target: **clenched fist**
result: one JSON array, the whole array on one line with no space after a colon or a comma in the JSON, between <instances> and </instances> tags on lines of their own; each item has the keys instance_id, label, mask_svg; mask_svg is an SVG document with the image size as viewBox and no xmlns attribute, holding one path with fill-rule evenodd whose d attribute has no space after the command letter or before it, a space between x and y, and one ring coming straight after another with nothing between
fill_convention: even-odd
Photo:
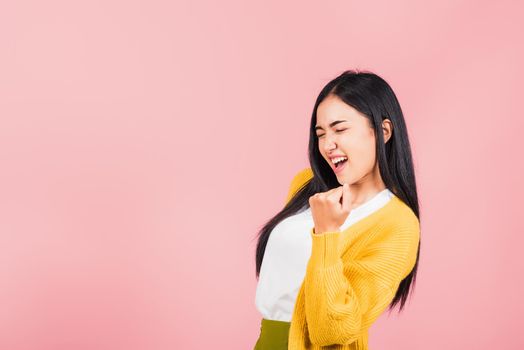
<instances>
[{"instance_id":1,"label":"clenched fist","mask_svg":"<svg viewBox=\"0 0 524 350\"><path fill-rule=\"evenodd\" d=\"M350 193L348 184L343 185L332 189L326 192L317 193L309 198L309 202L314 222L314 233L319 234L326 232L338 231L345 221L351 211L350 204Z\"/></svg>"}]
</instances>

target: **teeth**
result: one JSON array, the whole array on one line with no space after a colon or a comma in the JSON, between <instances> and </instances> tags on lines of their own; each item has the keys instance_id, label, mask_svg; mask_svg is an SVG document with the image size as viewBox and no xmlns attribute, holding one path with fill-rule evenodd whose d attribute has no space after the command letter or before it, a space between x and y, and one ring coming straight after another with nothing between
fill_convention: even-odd
<instances>
[{"instance_id":1,"label":"teeth","mask_svg":"<svg viewBox=\"0 0 524 350\"><path fill-rule=\"evenodd\" d=\"M339 157L331 159L332 163L335 165L340 162L344 160L347 160L347 157Z\"/></svg>"}]
</instances>

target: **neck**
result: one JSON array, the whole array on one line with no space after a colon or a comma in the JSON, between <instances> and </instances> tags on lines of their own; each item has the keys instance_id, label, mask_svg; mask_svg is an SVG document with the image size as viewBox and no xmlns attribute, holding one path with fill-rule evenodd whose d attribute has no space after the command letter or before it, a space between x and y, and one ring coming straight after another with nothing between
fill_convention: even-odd
<instances>
[{"instance_id":1,"label":"neck","mask_svg":"<svg viewBox=\"0 0 524 350\"><path fill-rule=\"evenodd\" d=\"M386 187L380 176L378 172L378 167L375 167L375 171L366 175L360 179L356 182L350 185L351 201L351 210L365 203L371 199L380 192L387 188Z\"/></svg>"}]
</instances>

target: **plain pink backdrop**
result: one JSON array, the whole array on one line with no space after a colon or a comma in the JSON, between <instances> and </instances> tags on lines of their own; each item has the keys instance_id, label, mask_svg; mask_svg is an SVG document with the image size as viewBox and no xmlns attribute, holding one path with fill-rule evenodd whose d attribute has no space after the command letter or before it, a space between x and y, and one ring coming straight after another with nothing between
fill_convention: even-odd
<instances>
[{"instance_id":1,"label":"plain pink backdrop","mask_svg":"<svg viewBox=\"0 0 524 350\"><path fill-rule=\"evenodd\" d=\"M521 134L524 129L521 86L524 78L523 5L515 1L310 1L247 2L243 1L18 1L1 2L0 16L0 348L12 350L56 349L251 349L258 337L261 317L255 307L255 235L264 223L282 207L292 175L307 165L307 137L312 108L322 86L346 69L370 70L384 77L396 92L404 111L412 146L421 208L422 244L416 290L403 314L382 315L370 331L370 349L524 349L520 318L524 314L522 201L524 197Z\"/></svg>"}]
</instances>

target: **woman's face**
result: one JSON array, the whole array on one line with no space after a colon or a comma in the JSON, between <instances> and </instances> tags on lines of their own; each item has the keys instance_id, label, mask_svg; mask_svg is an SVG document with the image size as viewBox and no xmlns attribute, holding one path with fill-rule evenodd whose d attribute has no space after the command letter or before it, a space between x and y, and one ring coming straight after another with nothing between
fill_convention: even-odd
<instances>
[{"instance_id":1,"label":"woman's face","mask_svg":"<svg viewBox=\"0 0 524 350\"><path fill-rule=\"evenodd\" d=\"M337 178L340 184L347 183L351 185L357 183L362 183L370 180L373 182L377 180L375 177L378 173L378 166L375 168L375 136L373 128L371 127L367 117L349 105L345 103L336 95L329 95L318 105L317 114L316 134L318 138L318 143L319 151L331 167ZM332 157L341 155L347 157L347 161L343 163L340 171L335 171L335 166L331 160Z\"/></svg>"}]
</instances>

